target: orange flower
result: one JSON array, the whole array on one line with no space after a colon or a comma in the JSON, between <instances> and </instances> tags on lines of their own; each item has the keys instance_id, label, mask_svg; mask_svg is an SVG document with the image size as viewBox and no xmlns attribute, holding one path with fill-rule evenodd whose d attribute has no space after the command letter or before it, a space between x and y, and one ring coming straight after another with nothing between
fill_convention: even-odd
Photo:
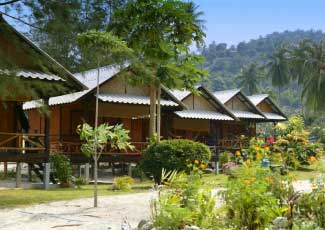
<instances>
[{"instance_id":1,"label":"orange flower","mask_svg":"<svg viewBox=\"0 0 325 230\"><path fill-rule=\"evenodd\" d=\"M240 156L241 154L242 153L238 150L235 152L236 156Z\"/></svg>"},{"instance_id":2,"label":"orange flower","mask_svg":"<svg viewBox=\"0 0 325 230\"><path fill-rule=\"evenodd\" d=\"M271 151L269 150L271 149L267 146L263 149L267 152Z\"/></svg>"},{"instance_id":3,"label":"orange flower","mask_svg":"<svg viewBox=\"0 0 325 230\"><path fill-rule=\"evenodd\" d=\"M257 153L256 155L256 159L257 159L261 158L261 154Z\"/></svg>"},{"instance_id":4,"label":"orange flower","mask_svg":"<svg viewBox=\"0 0 325 230\"><path fill-rule=\"evenodd\" d=\"M255 151L259 151L260 149L260 147L259 146L255 146L254 150L255 148Z\"/></svg>"},{"instance_id":5,"label":"orange flower","mask_svg":"<svg viewBox=\"0 0 325 230\"><path fill-rule=\"evenodd\" d=\"M207 165L206 167L206 164L202 164L204 163L200 164L200 169L202 170L206 169Z\"/></svg>"},{"instance_id":6,"label":"orange flower","mask_svg":"<svg viewBox=\"0 0 325 230\"><path fill-rule=\"evenodd\" d=\"M242 182L246 185L250 185L250 180L246 179Z\"/></svg>"},{"instance_id":7,"label":"orange flower","mask_svg":"<svg viewBox=\"0 0 325 230\"><path fill-rule=\"evenodd\" d=\"M252 176L252 181L256 181L257 178L254 176L253 178Z\"/></svg>"},{"instance_id":8,"label":"orange flower","mask_svg":"<svg viewBox=\"0 0 325 230\"><path fill-rule=\"evenodd\" d=\"M270 177L266 177L265 180L266 182L272 184L273 183L273 179Z\"/></svg>"},{"instance_id":9,"label":"orange flower","mask_svg":"<svg viewBox=\"0 0 325 230\"><path fill-rule=\"evenodd\" d=\"M312 156L311 155L310 160L311 162L315 162L317 160L316 157Z\"/></svg>"},{"instance_id":10,"label":"orange flower","mask_svg":"<svg viewBox=\"0 0 325 230\"><path fill-rule=\"evenodd\" d=\"M250 164L251 162L250 158L249 160L248 158L246 161L246 164Z\"/></svg>"},{"instance_id":11,"label":"orange flower","mask_svg":"<svg viewBox=\"0 0 325 230\"><path fill-rule=\"evenodd\" d=\"M199 160L194 160L194 163L198 165L199 164Z\"/></svg>"}]
</instances>

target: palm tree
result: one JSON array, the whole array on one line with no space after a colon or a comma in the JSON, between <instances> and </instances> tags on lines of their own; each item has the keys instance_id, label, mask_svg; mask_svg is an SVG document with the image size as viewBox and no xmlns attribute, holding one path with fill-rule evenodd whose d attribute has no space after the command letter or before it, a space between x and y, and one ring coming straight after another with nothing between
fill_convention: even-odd
<instances>
[{"instance_id":1,"label":"palm tree","mask_svg":"<svg viewBox=\"0 0 325 230\"><path fill-rule=\"evenodd\" d=\"M239 86L244 89L247 93L251 95L254 94L259 93L260 89L260 81L263 75L263 68L255 63L253 63L248 66L249 67L244 67L241 71L241 72L237 77L238 82L239 80Z\"/></svg>"},{"instance_id":2,"label":"palm tree","mask_svg":"<svg viewBox=\"0 0 325 230\"><path fill-rule=\"evenodd\" d=\"M288 84L290 82L290 78L289 57L289 51L286 45L285 44L281 44L279 48L270 56L269 55L269 60L266 65L267 72L266 75L267 77L271 78L272 85L278 88L279 98L280 96L281 87Z\"/></svg>"},{"instance_id":3,"label":"palm tree","mask_svg":"<svg viewBox=\"0 0 325 230\"><path fill-rule=\"evenodd\" d=\"M324 101L325 93L324 89L325 85L325 70L324 43L322 38L319 44L310 41L310 45L307 48L309 49L304 49L305 55L304 63L302 71L303 75L302 81L303 89L302 95L304 102L307 106L315 111L325 110L325 99Z\"/></svg>"}]
</instances>

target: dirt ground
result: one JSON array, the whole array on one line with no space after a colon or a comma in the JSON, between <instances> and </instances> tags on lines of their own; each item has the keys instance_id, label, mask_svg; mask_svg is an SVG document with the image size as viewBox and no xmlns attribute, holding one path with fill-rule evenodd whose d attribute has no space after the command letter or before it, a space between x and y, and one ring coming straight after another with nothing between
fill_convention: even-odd
<instances>
[{"instance_id":1,"label":"dirt ground","mask_svg":"<svg viewBox=\"0 0 325 230\"><path fill-rule=\"evenodd\" d=\"M150 200L156 198L157 194L154 192L150 192L146 193L123 195L107 196L99 197L99 208L93 208L93 198L87 198L69 201L63 201L55 202L22 208L8 209L4 209L0 210L0 229L9 230L23 229L28 230L59 229L67 230L65 229L73 230L77 229L98 230L106 229L116 230L120 230L124 219L130 224L132 228L136 227L140 220L150 218Z\"/></svg>"}]
</instances>

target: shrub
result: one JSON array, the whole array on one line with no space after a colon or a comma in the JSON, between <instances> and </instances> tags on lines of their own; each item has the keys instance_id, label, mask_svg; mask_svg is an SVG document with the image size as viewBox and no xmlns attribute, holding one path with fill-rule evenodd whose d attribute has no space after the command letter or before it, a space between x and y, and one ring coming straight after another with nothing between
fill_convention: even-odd
<instances>
[{"instance_id":1,"label":"shrub","mask_svg":"<svg viewBox=\"0 0 325 230\"><path fill-rule=\"evenodd\" d=\"M212 193L211 187L210 187L203 183L200 170L196 169L188 175L183 172L174 175L172 182L168 184L167 189L160 190L158 200L154 201L152 205L153 221L155 229L168 229L172 230L185 229L191 229L184 226L196 226L197 228L192 229L219 229L220 219L219 221L216 205L216 197Z\"/></svg>"},{"instance_id":2,"label":"shrub","mask_svg":"<svg viewBox=\"0 0 325 230\"><path fill-rule=\"evenodd\" d=\"M121 176L123 177L118 177L114 178L114 182L113 187L114 190L121 190L126 191L131 190L132 186L134 183L134 179L130 177L126 176Z\"/></svg>"},{"instance_id":3,"label":"shrub","mask_svg":"<svg viewBox=\"0 0 325 230\"><path fill-rule=\"evenodd\" d=\"M219 163L221 167L224 166L222 165L231 161L231 158L232 154L228 151L220 153L218 157L219 159Z\"/></svg>"},{"instance_id":4,"label":"shrub","mask_svg":"<svg viewBox=\"0 0 325 230\"><path fill-rule=\"evenodd\" d=\"M87 179L84 177L79 177L75 178L74 184L79 188L82 186L80 185L86 185L87 183Z\"/></svg>"},{"instance_id":5,"label":"shrub","mask_svg":"<svg viewBox=\"0 0 325 230\"><path fill-rule=\"evenodd\" d=\"M149 176L153 176L156 183L160 183L162 168L166 169L167 171L171 171L175 170L180 171L184 171L188 173L192 171L194 165L204 170L207 164L208 164L211 157L211 152L209 148L204 144L188 140L178 139L173 140L166 140L159 143L153 143L144 151L143 156L141 163L141 166L144 172Z\"/></svg>"},{"instance_id":6,"label":"shrub","mask_svg":"<svg viewBox=\"0 0 325 230\"><path fill-rule=\"evenodd\" d=\"M239 177L231 180L227 184L226 189L223 193L224 198L226 203L226 207L228 215L229 225L234 226L235 225L236 229L245 229L252 230L263 229L269 226L270 222L280 215L281 215L281 210L279 206L276 197L269 191L274 181L271 172L267 169L259 167L249 167L248 165L244 164Z\"/></svg>"},{"instance_id":7,"label":"shrub","mask_svg":"<svg viewBox=\"0 0 325 230\"><path fill-rule=\"evenodd\" d=\"M67 156L60 154L55 154L50 157L50 160L52 164L54 170L54 174L55 176L59 181L62 186L66 186L71 182L72 176L72 170L70 162L70 160Z\"/></svg>"}]
</instances>

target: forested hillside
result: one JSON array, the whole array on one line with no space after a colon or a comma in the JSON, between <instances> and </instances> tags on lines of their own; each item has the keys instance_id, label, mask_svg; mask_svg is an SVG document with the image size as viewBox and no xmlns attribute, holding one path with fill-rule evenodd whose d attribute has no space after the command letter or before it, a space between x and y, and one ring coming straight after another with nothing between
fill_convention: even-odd
<instances>
[{"instance_id":1,"label":"forested hillside","mask_svg":"<svg viewBox=\"0 0 325 230\"><path fill-rule=\"evenodd\" d=\"M236 77L244 66L254 63L265 65L268 60L268 58L281 43L295 44L304 39L310 39L317 42L325 35L322 31L306 31L299 30L295 31L287 31L280 33L276 32L247 42L242 42L235 46L229 46L224 43L216 43L214 42L202 48L200 52L205 58L205 64L202 66L210 71L210 78L204 82L205 85L214 90L229 89L239 87L239 83ZM301 108L301 104L300 100L301 90L296 84L291 84L290 86L279 89L272 87L269 79L265 76L261 76L261 93L270 93L279 100L280 105L288 112L292 113L299 112Z\"/></svg>"}]
</instances>

